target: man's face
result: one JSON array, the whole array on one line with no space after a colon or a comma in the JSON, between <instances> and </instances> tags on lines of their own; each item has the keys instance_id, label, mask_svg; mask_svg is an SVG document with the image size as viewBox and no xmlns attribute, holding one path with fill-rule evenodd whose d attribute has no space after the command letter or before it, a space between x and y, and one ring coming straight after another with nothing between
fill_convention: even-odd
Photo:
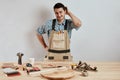
<instances>
[{"instance_id":1,"label":"man's face","mask_svg":"<svg viewBox=\"0 0 120 80\"><path fill-rule=\"evenodd\" d=\"M54 10L57 20L60 21L64 20L66 12L67 11L63 10L63 8L55 8Z\"/></svg>"}]
</instances>

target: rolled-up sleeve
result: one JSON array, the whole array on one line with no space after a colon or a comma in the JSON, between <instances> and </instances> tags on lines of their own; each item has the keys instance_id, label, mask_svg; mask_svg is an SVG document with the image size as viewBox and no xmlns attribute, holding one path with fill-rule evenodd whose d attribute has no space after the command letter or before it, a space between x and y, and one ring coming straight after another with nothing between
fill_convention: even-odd
<instances>
[{"instance_id":1,"label":"rolled-up sleeve","mask_svg":"<svg viewBox=\"0 0 120 80\"><path fill-rule=\"evenodd\" d=\"M45 26L46 25L43 25L37 28L37 33L41 35L45 33L46 33Z\"/></svg>"},{"instance_id":2,"label":"rolled-up sleeve","mask_svg":"<svg viewBox=\"0 0 120 80\"><path fill-rule=\"evenodd\" d=\"M51 29L52 24L52 20L48 20L45 24L37 28L37 33L41 35L46 33L46 31L47 33L49 29Z\"/></svg>"},{"instance_id":3,"label":"rolled-up sleeve","mask_svg":"<svg viewBox=\"0 0 120 80\"><path fill-rule=\"evenodd\" d=\"M80 27L75 26L72 20L70 18L69 20L69 24L72 30L73 29L78 30Z\"/></svg>"}]
</instances>

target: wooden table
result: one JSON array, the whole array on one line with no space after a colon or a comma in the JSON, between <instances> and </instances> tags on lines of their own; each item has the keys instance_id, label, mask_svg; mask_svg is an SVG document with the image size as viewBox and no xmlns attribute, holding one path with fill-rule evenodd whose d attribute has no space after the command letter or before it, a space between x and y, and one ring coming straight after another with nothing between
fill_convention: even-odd
<instances>
[{"instance_id":1,"label":"wooden table","mask_svg":"<svg viewBox=\"0 0 120 80\"><path fill-rule=\"evenodd\" d=\"M79 75L79 73L78 72L75 73L78 73L78 74L76 74L73 78L69 79L66 80L120 80L120 62L86 62L92 66L97 66L98 70L98 72L92 72L88 71L88 75L89 73L88 77L83 77ZM21 76L9 77L7 77L0 69L0 80L48 80L40 76L38 77L32 76L26 75L28 74L24 71L20 70L20 72L22 75ZM39 66L39 63L42 63L40 62L37 62L36 65ZM1 62L0 67L2 64Z\"/></svg>"}]
</instances>

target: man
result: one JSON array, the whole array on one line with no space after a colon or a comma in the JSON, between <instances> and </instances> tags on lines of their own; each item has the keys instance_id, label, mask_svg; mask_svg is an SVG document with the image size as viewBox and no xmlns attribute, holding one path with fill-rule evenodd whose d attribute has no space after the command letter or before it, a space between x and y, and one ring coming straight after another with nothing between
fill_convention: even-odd
<instances>
[{"instance_id":1,"label":"man","mask_svg":"<svg viewBox=\"0 0 120 80\"><path fill-rule=\"evenodd\" d=\"M70 16L71 20L68 21L69 27L70 27L68 31L69 31L68 34L69 34L69 38L71 38L71 31L74 27L76 30L81 26L81 22L73 13L72 15L72 11L71 13L67 8L68 7L66 7L61 3L56 3L54 6L54 11L57 21L57 23L55 27L57 27L55 29L56 31L60 30L65 26L63 26L65 22L66 18L65 20L65 15L66 15ZM46 24L41 27L40 26L37 30L38 33L37 36L39 40L43 47L43 49L44 47L47 51L48 47L44 40L42 34L44 33L48 33L46 32L52 30L52 20L50 20L46 22ZM51 34L48 34L48 38L50 35Z\"/></svg>"},{"instance_id":2,"label":"man","mask_svg":"<svg viewBox=\"0 0 120 80\"><path fill-rule=\"evenodd\" d=\"M71 12L66 8L68 7L66 7L61 3L56 3L53 8L54 8L54 12L56 17L56 20L55 18L53 22L53 18L52 20L48 20L45 24L46 25L43 25L37 29L37 36L44 49L47 49L45 50L50 51L57 52L57 51L52 50L48 50L51 48L49 47L48 46L45 42L43 37L42 34L47 33L49 38L50 38L53 28L55 32L56 31L57 32L65 30L65 27L63 26L67 25L66 30L68 34L68 37L71 38L71 35L72 29L76 29L77 30L81 25L81 21ZM67 15L72 19L65 19L65 15ZM67 52L64 50L64 51L62 50L63 52ZM59 52L57 53L60 53L60 50ZM61 46L63 45L58 45ZM53 25L54 23L54 27ZM58 38L60 38L59 36ZM52 43L51 41L50 43ZM68 49L67 51L69 51Z\"/></svg>"}]
</instances>

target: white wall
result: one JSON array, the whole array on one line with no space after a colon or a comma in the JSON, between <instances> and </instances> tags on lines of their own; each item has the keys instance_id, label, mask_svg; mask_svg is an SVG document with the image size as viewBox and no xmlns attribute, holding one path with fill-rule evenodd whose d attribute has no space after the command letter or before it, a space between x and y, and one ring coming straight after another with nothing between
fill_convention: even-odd
<instances>
[{"instance_id":1,"label":"white wall","mask_svg":"<svg viewBox=\"0 0 120 80\"><path fill-rule=\"evenodd\" d=\"M67 6L73 13L81 19L83 25L82 26L78 31L73 30L73 32L71 42L71 48L72 52L71 52L73 56L75 61L81 60L84 61L120 61L120 10L120 0L77 0L79 1L71 0L0 0L0 62L3 61L17 61L17 56L15 55L19 52L25 53L24 54L23 60L28 60L28 58L33 57L37 60L42 60L44 56L46 53L38 41L35 35L35 31L37 27L44 23L45 21L49 19L54 18L53 9L52 10L53 6L56 2L61 2Z\"/></svg>"}]
</instances>

